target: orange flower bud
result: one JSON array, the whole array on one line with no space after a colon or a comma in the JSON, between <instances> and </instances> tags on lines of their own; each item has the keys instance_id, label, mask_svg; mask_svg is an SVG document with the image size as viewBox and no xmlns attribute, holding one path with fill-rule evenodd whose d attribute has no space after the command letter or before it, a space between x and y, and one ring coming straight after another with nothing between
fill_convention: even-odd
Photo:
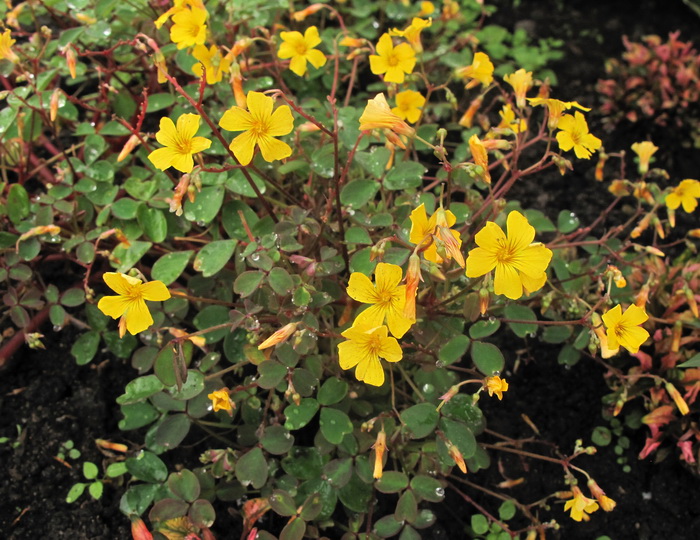
<instances>
[{"instance_id":1,"label":"orange flower bud","mask_svg":"<svg viewBox=\"0 0 700 540\"><path fill-rule=\"evenodd\" d=\"M489 290L485 288L481 288L479 291L479 309L481 315L485 315L488 310L490 302L490 294Z\"/></svg>"},{"instance_id":2,"label":"orange flower bud","mask_svg":"<svg viewBox=\"0 0 700 540\"><path fill-rule=\"evenodd\" d=\"M698 319L699 315L698 308L694 293L688 285L684 289L684 293L686 297L687 302L694 317Z\"/></svg>"},{"instance_id":3,"label":"orange flower bud","mask_svg":"<svg viewBox=\"0 0 700 540\"><path fill-rule=\"evenodd\" d=\"M440 397L441 402L436 409L438 411L443 407L445 403L449 402L459 391L459 385L453 385L445 394Z\"/></svg>"},{"instance_id":4,"label":"orange flower bud","mask_svg":"<svg viewBox=\"0 0 700 540\"><path fill-rule=\"evenodd\" d=\"M693 229L688 232L688 236L692 237L693 238L700 238L700 228L696 228L698 229Z\"/></svg>"},{"instance_id":5,"label":"orange flower bud","mask_svg":"<svg viewBox=\"0 0 700 540\"><path fill-rule=\"evenodd\" d=\"M383 461L384 455L386 451L386 432L382 429L378 434L375 444L371 447L375 450L375 459L373 475L374 478L377 479L381 478L383 474Z\"/></svg>"},{"instance_id":6,"label":"orange flower bud","mask_svg":"<svg viewBox=\"0 0 700 540\"><path fill-rule=\"evenodd\" d=\"M469 107L459 121L459 125L467 128L471 128L473 124L473 118L476 113L480 107L482 103L483 99L481 97L477 97L471 102Z\"/></svg>"},{"instance_id":7,"label":"orange flower bud","mask_svg":"<svg viewBox=\"0 0 700 540\"><path fill-rule=\"evenodd\" d=\"M404 316L411 320L415 320L416 312L416 296L419 283L422 279L420 267L420 257L414 252L409 259L409 263L406 275L406 298L404 310Z\"/></svg>"},{"instance_id":8,"label":"orange flower bud","mask_svg":"<svg viewBox=\"0 0 700 540\"><path fill-rule=\"evenodd\" d=\"M676 321L673 326L672 331L671 352L678 352L680 348L680 344L682 333L682 321Z\"/></svg>"},{"instance_id":9,"label":"orange flower bud","mask_svg":"<svg viewBox=\"0 0 700 540\"><path fill-rule=\"evenodd\" d=\"M475 134L469 138L469 145L475 164L481 167L483 170L481 177L487 184L491 184L491 178L488 166L488 155L486 149L478 136Z\"/></svg>"},{"instance_id":10,"label":"orange flower bud","mask_svg":"<svg viewBox=\"0 0 700 540\"><path fill-rule=\"evenodd\" d=\"M157 69L157 80L160 85L168 81L166 75L168 72L167 66L164 55L158 50L154 55L154 63Z\"/></svg>"},{"instance_id":11,"label":"orange flower bud","mask_svg":"<svg viewBox=\"0 0 700 540\"><path fill-rule=\"evenodd\" d=\"M232 63L230 69L230 82L236 103L239 108L247 108L247 100L246 95L243 89L243 79L241 73L241 69L239 63Z\"/></svg>"},{"instance_id":12,"label":"orange flower bud","mask_svg":"<svg viewBox=\"0 0 700 540\"><path fill-rule=\"evenodd\" d=\"M325 4L316 3L318 4L313 4L302 10L295 12L291 15L292 19L298 22L304 21L307 17L317 12L323 8Z\"/></svg>"},{"instance_id":13,"label":"orange flower bud","mask_svg":"<svg viewBox=\"0 0 700 540\"><path fill-rule=\"evenodd\" d=\"M77 76L76 65L77 67L77 56L75 51L70 44L64 48L67 65L72 79L75 79Z\"/></svg>"},{"instance_id":14,"label":"orange flower bud","mask_svg":"<svg viewBox=\"0 0 700 540\"><path fill-rule=\"evenodd\" d=\"M340 46L344 46L348 47L359 48L364 45L364 40L362 39L345 36L339 43Z\"/></svg>"},{"instance_id":15,"label":"orange flower bud","mask_svg":"<svg viewBox=\"0 0 700 540\"><path fill-rule=\"evenodd\" d=\"M676 405L679 411L683 415L689 414L689 408L687 404L684 399L674 385L668 382L665 383L665 388L668 393L671 397Z\"/></svg>"},{"instance_id":16,"label":"orange flower bud","mask_svg":"<svg viewBox=\"0 0 700 540\"><path fill-rule=\"evenodd\" d=\"M453 444L449 441L446 441L448 452L450 456L455 462L458 467L464 474L468 473L467 467L462 454L458 448Z\"/></svg>"},{"instance_id":17,"label":"orange flower bud","mask_svg":"<svg viewBox=\"0 0 700 540\"><path fill-rule=\"evenodd\" d=\"M587 484L590 490L592 495L598 502L600 506L605 512L609 512L613 510L616 506L616 502L610 498L606 496L605 492L603 491L593 479L590 479Z\"/></svg>"},{"instance_id":18,"label":"orange flower bud","mask_svg":"<svg viewBox=\"0 0 700 540\"><path fill-rule=\"evenodd\" d=\"M652 214L646 214L638 224L632 231L630 235L632 239L633 238L638 238L648 227L651 221Z\"/></svg>"},{"instance_id":19,"label":"orange flower bud","mask_svg":"<svg viewBox=\"0 0 700 540\"><path fill-rule=\"evenodd\" d=\"M236 41L230 52L231 59L236 57L248 49L252 43L252 38L242 38Z\"/></svg>"},{"instance_id":20,"label":"orange flower bud","mask_svg":"<svg viewBox=\"0 0 700 540\"><path fill-rule=\"evenodd\" d=\"M131 528L132 536L133 540L152 540L153 536L146 526L143 520L137 516L131 517Z\"/></svg>"},{"instance_id":21,"label":"orange flower bud","mask_svg":"<svg viewBox=\"0 0 700 540\"><path fill-rule=\"evenodd\" d=\"M598 181L602 181L604 178L604 167L607 161L609 156L600 150L599 155L599 159L596 166L595 171L595 179Z\"/></svg>"},{"instance_id":22,"label":"orange flower bud","mask_svg":"<svg viewBox=\"0 0 700 540\"><path fill-rule=\"evenodd\" d=\"M635 305L640 308L645 309L645 308L650 290L649 285L645 283L642 287L635 300Z\"/></svg>"},{"instance_id":23,"label":"orange flower bud","mask_svg":"<svg viewBox=\"0 0 700 540\"><path fill-rule=\"evenodd\" d=\"M100 447L111 451L123 453L127 453L129 449L126 445L117 443L113 443L109 441L101 439L96 439L95 441L96 445Z\"/></svg>"},{"instance_id":24,"label":"orange flower bud","mask_svg":"<svg viewBox=\"0 0 700 540\"><path fill-rule=\"evenodd\" d=\"M134 149L134 148L140 144L140 140L139 136L135 135L131 135L125 144L117 158L117 162L120 162L127 158Z\"/></svg>"},{"instance_id":25,"label":"orange flower bud","mask_svg":"<svg viewBox=\"0 0 700 540\"><path fill-rule=\"evenodd\" d=\"M56 119L59 106L59 99L61 94L61 90L57 87L52 93L50 100L50 119L53 123Z\"/></svg>"},{"instance_id":26,"label":"orange flower bud","mask_svg":"<svg viewBox=\"0 0 700 540\"><path fill-rule=\"evenodd\" d=\"M617 179L619 180L613 180L611 184L608 189L610 193L611 193L617 197L625 196L630 194L630 190L625 180Z\"/></svg>"},{"instance_id":27,"label":"orange flower bud","mask_svg":"<svg viewBox=\"0 0 700 540\"><path fill-rule=\"evenodd\" d=\"M293 323L289 323L278 330L269 337L258 346L258 350L262 350L284 342L295 332L299 323L295 322Z\"/></svg>"}]
</instances>

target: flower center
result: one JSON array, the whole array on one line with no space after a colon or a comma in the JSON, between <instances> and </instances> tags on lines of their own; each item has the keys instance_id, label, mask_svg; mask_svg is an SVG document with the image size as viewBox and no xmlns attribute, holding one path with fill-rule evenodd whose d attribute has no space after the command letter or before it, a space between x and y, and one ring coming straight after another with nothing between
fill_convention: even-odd
<instances>
[{"instance_id":1,"label":"flower center","mask_svg":"<svg viewBox=\"0 0 700 540\"><path fill-rule=\"evenodd\" d=\"M378 335L372 335L367 342L367 348L370 353L376 356L381 349L381 344L380 339Z\"/></svg>"},{"instance_id":2,"label":"flower center","mask_svg":"<svg viewBox=\"0 0 700 540\"><path fill-rule=\"evenodd\" d=\"M270 129L269 121L265 119L254 119L253 124L250 130L255 137L261 137L267 135Z\"/></svg>"},{"instance_id":3,"label":"flower center","mask_svg":"<svg viewBox=\"0 0 700 540\"><path fill-rule=\"evenodd\" d=\"M582 140L583 134L577 130L575 131L570 132L570 135L575 145L580 145Z\"/></svg>"},{"instance_id":4,"label":"flower center","mask_svg":"<svg viewBox=\"0 0 700 540\"><path fill-rule=\"evenodd\" d=\"M390 53L387 58L387 64L392 67L396 67L399 63L399 59L394 53Z\"/></svg>"},{"instance_id":5,"label":"flower center","mask_svg":"<svg viewBox=\"0 0 700 540\"><path fill-rule=\"evenodd\" d=\"M298 54L299 55L306 55L308 48L305 42L299 42L295 47Z\"/></svg>"},{"instance_id":6,"label":"flower center","mask_svg":"<svg viewBox=\"0 0 700 540\"><path fill-rule=\"evenodd\" d=\"M176 147L176 151L181 154L192 154L192 139L190 138L184 137L178 133Z\"/></svg>"},{"instance_id":7,"label":"flower center","mask_svg":"<svg viewBox=\"0 0 700 540\"><path fill-rule=\"evenodd\" d=\"M496 252L496 258L499 263L510 264L513 260L515 256L514 250L507 240L499 240L499 246Z\"/></svg>"},{"instance_id":8,"label":"flower center","mask_svg":"<svg viewBox=\"0 0 700 540\"><path fill-rule=\"evenodd\" d=\"M140 286L134 286L129 288L127 295L126 295L130 302L137 302L143 300L143 294Z\"/></svg>"}]
</instances>

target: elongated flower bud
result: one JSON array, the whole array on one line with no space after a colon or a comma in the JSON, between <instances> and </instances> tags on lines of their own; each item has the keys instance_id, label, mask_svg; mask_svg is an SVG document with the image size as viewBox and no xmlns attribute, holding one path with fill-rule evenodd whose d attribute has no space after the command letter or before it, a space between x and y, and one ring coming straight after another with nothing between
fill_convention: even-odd
<instances>
[{"instance_id":1,"label":"elongated flower bud","mask_svg":"<svg viewBox=\"0 0 700 540\"><path fill-rule=\"evenodd\" d=\"M278 330L269 337L258 346L258 350L262 350L284 342L296 331L298 323L294 322L295 323L289 323Z\"/></svg>"},{"instance_id":2,"label":"elongated flower bud","mask_svg":"<svg viewBox=\"0 0 700 540\"><path fill-rule=\"evenodd\" d=\"M406 298L404 310L404 316L411 320L415 320L416 312L416 296L419 283L422 279L420 267L420 257L414 252L409 259L409 264L406 275Z\"/></svg>"},{"instance_id":3,"label":"elongated flower bud","mask_svg":"<svg viewBox=\"0 0 700 540\"><path fill-rule=\"evenodd\" d=\"M152 540L153 536L142 519L138 517L131 517L131 528L132 536L133 540Z\"/></svg>"},{"instance_id":4,"label":"elongated flower bud","mask_svg":"<svg viewBox=\"0 0 700 540\"><path fill-rule=\"evenodd\" d=\"M52 93L50 100L50 119L53 123L56 119L59 106L59 99L61 94L61 90L57 87Z\"/></svg>"},{"instance_id":5,"label":"elongated flower bud","mask_svg":"<svg viewBox=\"0 0 700 540\"><path fill-rule=\"evenodd\" d=\"M672 383L667 382L665 385L666 390L673 400L681 414L685 415L689 413L689 408L687 404L684 399Z\"/></svg>"},{"instance_id":6,"label":"elongated flower bud","mask_svg":"<svg viewBox=\"0 0 700 540\"><path fill-rule=\"evenodd\" d=\"M136 147L140 144L140 138L136 134L130 136L119 154L117 158L117 162L120 162L127 158Z\"/></svg>"},{"instance_id":7,"label":"elongated flower bud","mask_svg":"<svg viewBox=\"0 0 700 540\"><path fill-rule=\"evenodd\" d=\"M72 79L75 79L77 76L77 72L76 68L77 64L77 56L75 51L70 44L65 48L65 55L68 69Z\"/></svg>"},{"instance_id":8,"label":"elongated flower bud","mask_svg":"<svg viewBox=\"0 0 700 540\"><path fill-rule=\"evenodd\" d=\"M383 474L383 461L384 455L386 451L386 434L383 429L378 433L376 441L372 448L375 450L375 459L373 475L374 478L377 479L381 478Z\"/></svg>"}]
</instances>

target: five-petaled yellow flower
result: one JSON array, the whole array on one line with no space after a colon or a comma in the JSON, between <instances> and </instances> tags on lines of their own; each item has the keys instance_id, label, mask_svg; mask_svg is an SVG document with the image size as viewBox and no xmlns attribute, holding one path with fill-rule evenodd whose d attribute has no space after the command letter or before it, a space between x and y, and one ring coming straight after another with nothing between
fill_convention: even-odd
<instances>
[{"instance_id":1,"label":"five-petaled yellow flower","mask_svg":"<svg viewBox=\"0 0 700 540\"><path fill-rule=\"evenodd\" d=\"M625 348L631 353L637 353L641 345L649 338L649 333L641 326L649 317L643 309L633 304L628 307L626 311L622 314L621 304L616 306L602 315L602 319L607 329L608 348L615 349L621 346Z\"/></svg>"},{"instance_id":2,"label":"five-petaled yellow flower","mask_svg":"<svg viewBox=\"0 0 700 540\"><path fill-rule=\"evenodd\" d=\"M229 392L227 388L222 388L222 389L215 391L211 393L207 396L212 402L212 408L214 412L221 410L227 411L232 416L234 406L235 406L232 400L231 400Z\"/></svg>"},{"instance_id":3,"label":"five-petaled yellow flower","mask_svg":"<svg viewBox=\"0 0 700 540\"><path fill-rule=\"evenodd\" d=\"M172 19L174 23L170 30L170 37L173 42L177 44L178 49L204 44L206 37L207 30L206 21L208 14L206 10L194 7L190 9L185 8L178 11L173 15Z\"/></svg>"},{"instance_id":4,"label":"five-petaled yellow flower","mask_svg":"<svg viewBox=\"0 0 700 540\"><path fill-rule=\"evenodd\" d=\"M151 152L148 157L156 168L164 170L171 166L183 173L190 173L194 167L193 154L203 151L210 147L211 141L203 137L195 136L199 128L200 116L188 113L182 115L177 119L177 127L169 117L163 117L160 121L160 129L156 134L157 141L165 146Z\"/></svg>"},{"instance_id":5,"label":"five-petaled yellow flower","mask_svg":"<svg viewBox=\"0 0 700 540\"><path fill-rule=\"evenodd\" d=\"M411 226L409 241L415 245L427 246L422 252L426 260L440 265L446 257L449 261L452 257L463 268L465 264L460 248L462 243L459 232L451 229L456 221L456 217L451 211L440 208L428 219L424 203L410 213Z\"/></svg>"},{"instance_id":6,"label":"five-petaled yellow flower","mask_svg":"<svg viewBox=\"0 0 700 540\"><path fill-rule=\"evenodd\" d=\"M508 390L509 386L505 379L501 379L500 376L496 376L486 377L486 388L488 391L490 397L494 395L495 393L499 400L500 401L503 397L503 392L506 392Z\"/></svg>"},{"instance_id":7,"label":"five-petaled yellow flower","mask_svg":"<svg viewBox=\"0 0 700 540\"><path fill-rule=\"evenodd\" d=\"M292 149L288 144L275 138L290 133L293 128L293 117L289 106L285 105L279 106L273 113L273 99L259 92L249 91L246 99L248 111L235 105L225 112L219 123L222 128L229 131L245 131L232 140L230 148L241 165L247 165L251 162L256 144L260 148L263 159L269 162L286 158L292 154Z\"/></svg>"},{"instance_id":8,"label":"five-petaled yellow flower","mask_svg":"<svg viewBox=\"0 0 700 540\"><path fill-rule=\"evenodd\" d=\"M365 321L357 319L352 327L340 334L348 340L338 344L339 359L340 367L345 370L358 366L355 373L358 380L374 386L380 386L384 383L385 377L380 358L384 359L390 362L399 362L402 357L402 351L397 339L388 336L388 328L383 325L375 327Z\"/></svg>"},{"instance_id":9,"label":"five-petaled yellow flower","mask_svg":"<svg viewBox=\"0 0 700 540\"><path fill-rule=\"evenodd\" d=\"M488 163L488 153L483 143L476 134L473 134L468 141L472 157L476 165L480 166L482 169L481 177L486 184L491 184L491 178Z\"/></svg>"},{"instance_id":10,"label":"five-petaled yellow flower","mask_svg":"<svg viewBox=\"0 0 700 540\"><path fill-rule=\"evenodd\" d=\"M700 198L700 182L693 179L685 179L666 196L665 203L670 210L676 210L681 204L686 213L692 213L696 208L698 204L697 199Z\"/></svg>"},{"instance_id":11,"label":"five-petaled yellow flower","mask_svg":"<svg viewBox=\"0 0 700 540\"><path fill-rule=\"evenodd\" d=\"M638 169L640 174L646 174L648 171L650 162L653 155L659 148L650 141L645 141L641 142L638 142L631 145L631 149L638 155Z\"/></svg>"},{"instance_id":12,"label":"five-petaled yellow flower","mask_svg":"<svg viewBox=\"0 0 700 540\"><path fill-rule=\"evenodd\" d=\"M321 43L318 30L316 26L311 26L305 30L304 35L297 31L283 32L280 35L283 41L278 50L278 57L281 59L287 59L291 58L289 69L297 75L302 76L307 72L307 62L311 63L317 69L326 64L327 58L322 52L314 48Z\"/></svg>"},{"instance_id":13,"label":"five-petaled yellow flower","mask_svg":"<svg viewBox=\"0 0 700 540\"><path fill-rule=\"evenodd\" d=\"M402 119L412 123L417 122L422 112L421 110L425 103L426 99L419 92L411 90L406 90L396 94L396 104L398 105L390 110Z\"/></svg>"},{"instance_id":14,"label":"five-petaled yellow flower","mask_svg":"<svg viewBox=\"0 0 700 540\"><path fill-rule=\"evenodd\" d=\"M476 52L471 65L457 70L456 73L457 76L464 79L468 78L472 80L467 83L466 88L469 89L481 84L485 87L489 85L493 80L494 65L489 59L488 55L482 52Z\"/></svg>"},{"instance_id":15,"label":"five-petaled yellow flower","mask_svg":"<svg viewBox=\"0 0 700 540\"><path fill-rule=\"evenodd\" d=\"M380 38L376 48L377 54L369 56L371 70L373 74L378 75L384 74L384 82L403 83L405 79L405 74L411 74L416 63L415 52L411 46L406 43L402 43L394 47L390 35L385 33Z\"/></svg>"},{"instance_id":16,"label":"five-petaled yellow flower","mask_svg":"<svg viewBox=\"0 0 700 540\"><path fill-rule=\"evenodd\" d=\"M156 28L160 29L162 26L169 18L177 13L190 7L205 10L205 7L202 0L173 0L173 6L166 11L153 22Z\"/></svg>"},{"instance_id":17,"label":"five-petaled yellow flower","mask_svg":"<svg viewBox=\"0 0 700 540\"><path fill-rule=\"evenodd\" d=\"M224 73L229 73L231 64L231 59L226 56L222 56L220 50L216 45L212 45L209 49L204 45L196 45L191 54L199 61L192 66L192 71L196 76L201 78L203 69L206 75L206 80L207 84L214 84L221 81Z\"/></svg>"},{"instance_id":18,"label":"five-petaled yellow flower","mask_svg":"<svg viewBox=\"0 0 700 540\"><path fill-rule=\"evenodd\" d=\"M593 152L601 147L601 140L590 133L589 132L587 123L583 114L576 111L575 116L567 115L563 115L560 119L557 126L560 131L557 134L556 138L560 148L564 151L568 151L573 148L577 157L581 159L589 159Z\"/></svg>"},{"instance_id":19,"label":"five-petaled yellow flower","mask_svg":"<svg viewBox=\"0 0 700 540\"><path fill-rule=\"evenodd\" d=\"M522 118L517 118L510 104L505 104L499 112L501 120L497 127L500 129L510 129L516 134L527 130L527 121Z\"/></svg>"},{"instance_id":20,"label":"five-petaled yellow flower","mask_svg":"<svg viewBox=\"0 0 700 540\"><path fill-rule=\"evenodd\" d=\"M475 241L478 246L470 251L466 263L466 275L471 278L479 277L495 269L494 290L495 294L502 294L511 299L518 299L525 293L529 294L540 289L547 280L546 269L552 257L552 252L541 243L534 243L535 229L529 223L526 217L516 211L511 211L507 218L507 236L496 223L489 221L483 229L476 234Z\"/></svg>"},{"instance_id":21,"label":"five-petaled yellow flower","mask_svg":"<svg viewBox=\"0 0 700 540\"><path fill-rule=\"evenodd\" d=\"M573 519L580 522L582 520L587 521L591 518L587 515L598 510L599 506L595 501L584 496L580 489L576 486L572 486L573 498L567 501L564 508L565 511L571 510L570 516Z\"/></svg>"},{"instance_id":22,"label":"five-petaled yellow flower","mask_svg":"<svg viewBox=\"0 0 700 540\"><path fill-rule=\"evenodd\" d=\"M7 28L0 36L0 59L6 59L12 62L16 62L18 59L17 55L11 50L11 46L17 41L11 38L11 31Z\"/></svg>"},{"instance_id":23,"label":"five-petaled yellow flower","mask_svg":"<svg viewBox=\"0 0 700 540\"><path fill-rule=\"evenodd\" d=\"M372 99L368 100L367 105L359 119L361 131L369 131L375 129L382 129L391 143L405 149L405 144L398 135L403 135L412 136L416 131L411 127L391 110L382 92Z\"/></svg>"},{"instance_id":24,"label":"five-petaled yellow flower","mask_svg":"<svg viewBox=\"0 0 700 540\"><path fill-rule=\"evenodd\" d=\"M410 44L416 52L420 53L423 49L420 36L422 30L432 25L432 19L425 20L418 17L414 17L410 25L406 29L402 30L395 28L391 29L389 33L390 36L404 37Z\"/></svg>"},{"instance_id":25,"label":"five-petaled yellow flower","mask_svg":"<svg viewBox=\"0 0 700 540\"><path fill-rule=\"evenodd\" d=\"M402 270L400 266L379 262L375 270L376 285L369 278L360 272L353 272L350 277L347 292L350 297L359 302L372 305L357 316L355 324L363 324L370 328L380 327L385 321L394 337L401 338L416 321L405 317L404 311L406 296L406 285L400 285L402 278Z\"/></svg>"},{"instance_id":26,"label":"five-petaled yellow flower","mask_svg":"<svg viewBox=\"0 0 700 540\"><path fill-rule=\"evenodd\" d=\"M504 76L504 81L511 85L516 96L516 105L521 108L525 106L526 102L526 94L533 84L532 72L529 72L521 68L515 72Z\"/></svg>"},{"instance_id":27,"label":"five-petaled yellow flower","mask_svg":"<svg viewBox=\"0 0 700 540\"><path fill-rule=\"evenodd\" d=\"M119 296L103 296L98 303L98 307L104 314L116 319L121 317L119 324L119 333L122 338L127 330L133 335L145 330L153 324L153 319L144 300L155 301L165 301L171 297L170 293L165 285L160 281L152 281L144 284L140 279L116 272L108 272L103 275L104 282Z\"/></svg>"},{"instance_id":28,"label":"five-petaled yellow flower","mask_svg":"<svg viewBox=\"0 0 700 540\"><path fill-rule=\"evenodd\" d=\"M556 99L550 98L536 97L534 98L528 98L527 101L533 106L546 106L548 111L548 125L549 129L554 130L558 125L558 123L564 111L575 107L588 113L591 109L580 105L577 101L566 102Z\"/></svg>"}]
</instances>

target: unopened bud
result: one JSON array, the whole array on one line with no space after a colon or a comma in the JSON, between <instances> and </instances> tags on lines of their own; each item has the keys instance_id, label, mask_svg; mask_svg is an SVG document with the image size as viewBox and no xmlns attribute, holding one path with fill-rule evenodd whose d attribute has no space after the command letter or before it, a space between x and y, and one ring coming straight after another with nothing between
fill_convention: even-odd
<instances>
[{"instance_id":1,"label":"unopened bud","mask_svg":"<svg viewBox=\"0 0 700 540\"><path fill-rule=\"evenodd\" d=\"M383 467L384 455L387 449L386 444L386 432L382 429L378 434L375 444L371 447L375 450L375 458L373 474L373 478L380 479L383 475Z\"/></svg>"},{"instance_id":2,"label":"unopened bud","mask_svg":"<svg viewBox=\"0 0 700 540\"><path fill-rule=\"evenodd\" d=\"M284 342L295 332L299 323L294 321L293 323L289 323L278 330L269 337L258 346L258 349L261 350L271 347Z\"/></svg>"},{"instance_id":3,"label":"unopened bud","mask_svg":"<svg viewBox=\"0 0 700 540\"><path fill-rule=\"evenodd\" d=\"M153 536L146 526L143 520L137 516L133 516L131 519L131 528L132 536L133 540L153 540Z\"/></svg>"},{"instance_id":4,"label":"unopened bud","mask_svg":"<svg viewBox=\"0 0 700 540\"><path fill-rule=\"evenodd\" d=\"M687 404L684 399L679 392L672 383L666 382L665 384L665 388L668 393L673 400L681 414L685 415L689 413L689 408Z\"/></svg>"},{"instance_id":5,"label":"unopened bud","mask_svg":"<svg viewBox=\"0 0 700 540\"><path fill-rule=\"evenodd\" d=\"M77 76L77 57L76 53L71 44L68 44L64 49L65 56L68 69L72 79L75 79Z\"/></svg>"},{"instance_id":6,"label":"unopened bud","mask_svg":"<svg viewBox=\"0 0 700 540\"><path fill-rule=\"evenodd\" d=\"M467 474L468 470L462 454L458 448L453 444L449 441L446 441L448 452L450 456L455 462L458 467L462 472L462 473Z\"/></svg>"},{"instance_id":7,"label":"unopened bud","mask_svg":"<svg viewBox=\"0 0 700 540\"><path fill-rule=\"evenodd\" d=\"M57 87L52 93L50 100L50 108L49 106L50 114L50 119L53 123L56 119L59 106L59 99L61 94L61 90Z\"/></svg>"},{"instance_id":8,"label":"unopened bud","mask_svg":"<svg viewBox=\"0 0 700 540\"><path fill-rule=\"evenodd\" d=\"M298 22L304 21L307 17L317 12L324 7L324 4L316 3L302 10L295 12L291 15L292 19Z\"/></svg>"},{"instance_id":9,"label":"unopened bud","mask_svg":"<svg viewBox=\"0 0 700 540\"><path fill-rule=\"evenodd\" d=\"M129 137L129 138L122 149L117 158L117 162L120 162L127 158L131 153L140 143L140 139L138 135L134 134Z\"/></svg>"}]
</instances>

